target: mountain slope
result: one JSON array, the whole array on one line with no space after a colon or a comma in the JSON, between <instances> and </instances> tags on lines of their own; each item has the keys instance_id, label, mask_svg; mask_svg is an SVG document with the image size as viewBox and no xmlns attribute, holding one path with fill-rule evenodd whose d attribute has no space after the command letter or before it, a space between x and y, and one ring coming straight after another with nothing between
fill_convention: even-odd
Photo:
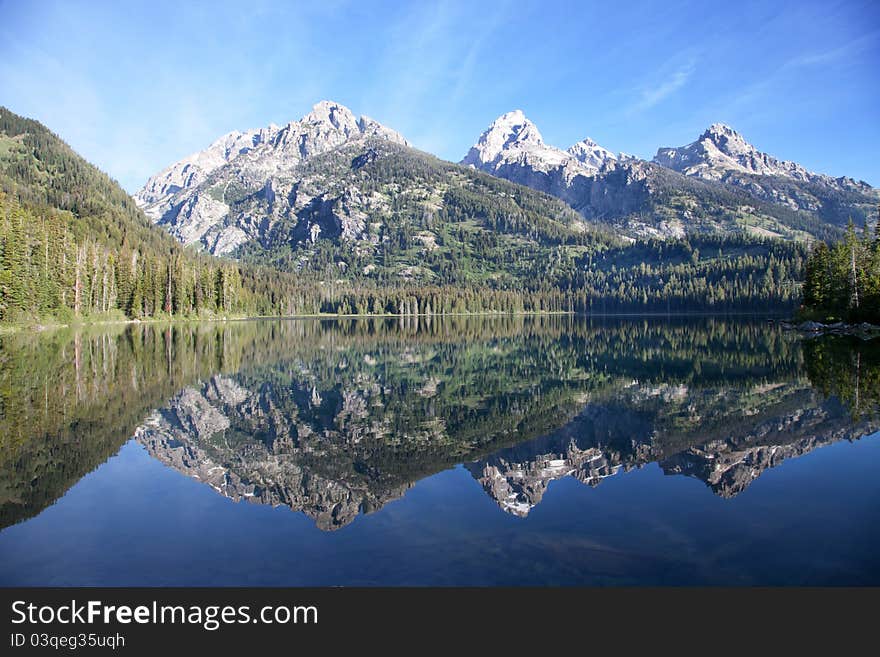
<instances>
[{"instance_id":1,"label":"mountain slope","mask_svg":"<svg viewBox=\"0 0 880 657\"><path fill-rule=\"evenodd\" d=\"M683 175L652 162L631 158L606 167L594 176L576 178L570 186L569 204L587 219L598 220L617 226L623 233L636 238L683 238L688 236L711 234L742 236L749 238L772 238L802 240L837 238L841 231L819 216L753 197L744 189Z\"/></svg>"},{"instance_id":2,"label":"mountain slope","mask_svg":"<svg viewBox=\"0 0 880 657\"><path fill-rule=\"evenodd\" d=\"M365 116L357 118L345 107L331 101L322 101L315 105L311 112L298 121L293 121L281 128L273 124L263 129L229 133L212 144L205 150L189 156L150 178L142 189L135 194L135 200L154 221L167 224L167 214L174 212L173 198L180 192L194 189L208 176L225 165L234 162L240 171L250 179L267 177L290 168L312 156L328 151L348 141L372 137L407 144L406 140L396 132ZM188 208L189 212L210 217L222 207L215 204L206 204L202 207ZM176 236L187 245L202 237L197 232L185 231Z\"/></svg>"},{"instance_id":3,"label":"mountain slope","mask_svg":"<svg viewBox=\"0 0 880 657\"><path fill-rule=\"evenodd\" d=\"M846 177L834 178L824 174L813 173L795 162L784 161L760 151L729 126L717 123L709 127L694 143L678 148L660 148L653 162L691 177L720 182L743 190L756 199L812 214L831 224L842 226L851 218L860 224L871 215L880 198L877 192L866 183Z\"/></svg>"},{"instance_id":4,"label":"mountain slope","mask_svg":"<svg viewBox=\"0 0 880 657\"><path fill-rule=\"evenodd\" d=\"M568 148L567 152L574 156L577 160L586 166L598 170L604 164L609 161L618 159L612 152L604 148L588 137Z\"/></svg>"},{"instance_id":5,"label":"mountain slope","mask_svg":"<svg viewBox=\"0 0 880 657\"><path fill-rule=\"evenodd\" d=\"M510 288L540 279L554 262L570 268L574 258L591 247L617 241L553 198L439 159L414 149L398 133L362 116L359 120L345 107L325 100L302 120L291 123L263 144L235 156L195 184L145 206L169 232L185 244L195 244L214 254L233 254L246 261L270 264L281 270L374 283L490 284L494 287ZM156 185L154 180L137 194L142 203Z\"/></svg>"},{"instance_id":6,"label":"mountain slope","mask_svg":"<svg viewBox=\"0 0 880 657\"><path fill-rule=\"evenodd\" d=\"M272 123L268 128L243 132L234 131L223 136L211 144L207 149L193 154L177 162L150 178L144 186L134 197L138 205L150 208L157 206L182 189L193 187L201 182L211 173L233 159L248 152L258 145L268 142L280 129ZM154 210L150 216L158 218Z\"/></svg>"},{"instance_id":7,"label":"mountain slope","mask_svg":"<svg viewBox=\"0 0 880 657\"><path fill-rule=\"evenodd\" d=\"M175 250L178 246L162 232L155 229L124 190L107 175L84 160L56 135L37 121L19 116L4 107L0 107L0 189L10 197L29 207L71 212L71 220L76 217L78 234L86 234L98 237L109 246L120 247L124 243L141 245L146 249L167 253Z\"/></svg>"}]
</instances>

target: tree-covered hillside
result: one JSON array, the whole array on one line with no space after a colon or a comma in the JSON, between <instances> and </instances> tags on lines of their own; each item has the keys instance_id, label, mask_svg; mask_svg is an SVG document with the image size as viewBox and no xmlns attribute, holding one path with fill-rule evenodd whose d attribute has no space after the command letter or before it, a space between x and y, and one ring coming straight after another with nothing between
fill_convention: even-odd
<instances>
[{"instance_id":1,"label":"tree-covered hillside","mask_svg":"<svg viewBox=\"0 0 880 657\"><path fill-rule=\"evenodd\" d=\"M248 238L235 254L247 262L266 264L311 280L347 280L358 284L391 285L487 286L496 289L534 289L555 284L559 273L573 271L577 256L624 243L599 222L588 223L558 199L439 159L405 146L376 139L355 141L310 158L288 172L275 174L268 182L232 164L217 171L194 192L184 191L179 201L183 213L188 199L209 197L229 208L223 224L241 229Z\"/></svg>"},{"instance_id":2,"label":"tree-covered hillside","mask_svg":"<svg viewBox=\"0 0 880 657\"><path fill-rule=\"evenodd\" d=\"M296 272L305 280L343 282L356 288L397 286L482 289L531 296L520 308L590 312L765 310L793 307L799 300L799 284L807 248L802 242L748 234L700 233L681 239L631 241L616 234L600 221L586 222L559 200L510 182L452 164L398 144L376 142L346 146L303 162L283 179L272 181L273 194L267 194L264 187L230 184L233 167L223 168L202 185L201 192L211 194L230 207L230 219L267 216L237 253L242 259ZM295 197L306 193L311 200L304 210L295 213ZM690 185L706 184L679 176ZM355 308L352 298L343 308Z\"/></svg>"},{"instance_id":3,"label":"tree-covered hillside","mask_svg":"<svg viewBox=\"0 0 880 657\"><path fill-rule=\"evenodd\" d=\"M88 163L40 123L16 115L0 107L0 320L24 320L49 317L64 319L98 315L138 317L235 312L243 308L242 277L237 264L208 258L184 250L175 240L149 222L127 194L110 177Z\"/></svg>"}]
</instances>

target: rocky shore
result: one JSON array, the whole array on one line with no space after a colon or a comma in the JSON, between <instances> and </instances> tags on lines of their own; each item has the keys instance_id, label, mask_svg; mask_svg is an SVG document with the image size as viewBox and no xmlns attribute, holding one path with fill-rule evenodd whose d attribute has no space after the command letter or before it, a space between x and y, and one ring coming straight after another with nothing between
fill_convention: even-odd
<instances>
[{"instance_id":1,"label":"rocky shore","mask_svg":"<svg viewBox=\"0 0 880 657\"><path fill-rule=\"evenodd\" d=\"M785 328L806 334L821 335L829 334L836 335L850 335L867 339L872 339L880 337L880 326L865 322L855 324L842 322L830 323L823 323L812 321L797 322L791 321L783 321L779 323Z\"/></svg>"}]
</instances>

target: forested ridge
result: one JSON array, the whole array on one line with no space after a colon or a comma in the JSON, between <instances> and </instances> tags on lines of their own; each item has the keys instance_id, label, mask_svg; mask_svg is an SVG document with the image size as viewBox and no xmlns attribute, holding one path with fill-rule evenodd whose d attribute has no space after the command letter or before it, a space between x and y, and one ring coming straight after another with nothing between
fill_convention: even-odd
<instances>
[{"instance_id":1,"label":"forested ridge","mask_svg":"<svg viewBox=\"0 0 880 657\"><path fill-rule=\"evenodd\" d=\"M54 317L61 319L97 315L141 317L233 312L241 308L241 276L238 265L185 251L169 236L151 224L124 191L111 178L81 158L43 125L0 108L0 321Z\"/></svg>"}]
</instances>

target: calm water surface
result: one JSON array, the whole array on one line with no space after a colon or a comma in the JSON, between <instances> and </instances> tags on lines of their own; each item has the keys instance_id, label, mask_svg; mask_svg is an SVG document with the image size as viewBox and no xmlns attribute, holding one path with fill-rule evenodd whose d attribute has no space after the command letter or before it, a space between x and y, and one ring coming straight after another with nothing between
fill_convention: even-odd
<instances>
[{"instance_id":1,"label":"calm water surface","mask_svg":"<svg viewBox=\"0 0 880 657\"><path fill-rule=\"evenodd\" d=\"M594 320L565 317L265 321L120 328L0 337L0 585L487 585L880 584L880 344L842 337L804 339L761 320Z\"/></svg>"}]
</instances>

